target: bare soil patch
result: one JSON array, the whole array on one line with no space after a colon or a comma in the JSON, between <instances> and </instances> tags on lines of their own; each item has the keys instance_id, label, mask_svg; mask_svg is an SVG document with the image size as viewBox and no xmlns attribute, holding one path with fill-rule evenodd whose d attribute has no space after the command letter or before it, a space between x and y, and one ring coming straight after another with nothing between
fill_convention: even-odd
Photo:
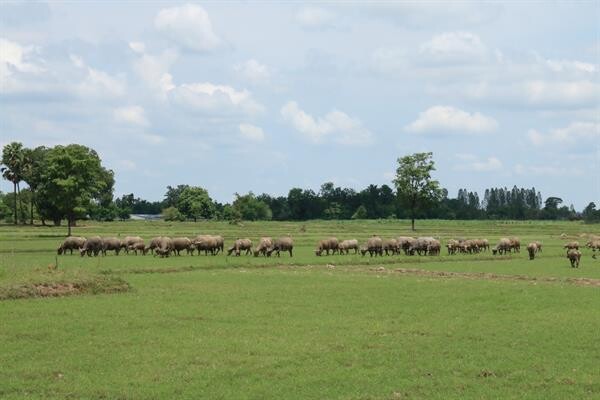
<instances>
[{"instance_id":1,"label":"bare soil patch","mask_svg":"<svg viewBox=\"0 0 600 400\"><path fill-rule=\"evenodd\" d=\"M63 281L55 282L29 283L4 287L0 287L0 300L53 297L59 297L86 294L119 293L125 292L131 289L130 285L125 281L117 277L110 277L99 276L88 279L70 282Z\"/></svg>"}]
</instances>

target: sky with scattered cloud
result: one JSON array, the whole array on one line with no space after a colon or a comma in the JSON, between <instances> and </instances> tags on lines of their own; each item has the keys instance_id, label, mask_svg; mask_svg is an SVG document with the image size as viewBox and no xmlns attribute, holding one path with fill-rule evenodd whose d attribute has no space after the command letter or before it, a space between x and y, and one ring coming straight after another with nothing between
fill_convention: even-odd
<instances>
[{"instance_id":1,"label":"sky with scattered cloud","mask_svg":"<svg viewBox=\"0 0 600 400\"><path fill-rule=\"evenodd\" d=\"M317 190L324 181L361 190L369 184L391 184L398 156L432 150L437 167L436 177L453 197L460 187L481 192L489 186L535 186L545 197L557 195L580 210L593 200L600 205L600 3L592 1L568 2L322 2L318 3L230 2L28 2L8 0L0 3L0 146L15 140L30 146L80 143L93 147L116 176L115 195L130 193L152 200L161 200L167 185L185 184L204 186L215 200L230 202L236 191L285 195L292 186ZM0 191L11 191L7 182L0 183Z\"/></svg>"}]
</instances>

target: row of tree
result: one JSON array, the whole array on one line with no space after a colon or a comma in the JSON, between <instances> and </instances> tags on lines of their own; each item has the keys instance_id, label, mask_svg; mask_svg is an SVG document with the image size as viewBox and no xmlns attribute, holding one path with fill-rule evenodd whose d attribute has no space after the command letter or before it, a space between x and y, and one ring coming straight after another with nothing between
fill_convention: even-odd
<instances>
[{"instance_id":1,"label":"row of tree","mask_svg":"<svg viewBox=\"0 0 600 400\"><path fill-rule=\"evenodd\" d=\"M590 222L600 222L600 212L592 202L580 213L562 204L562 198L550 197L543 201L541 193L534 188L488 188L481 200L477 192L460 189L456 198L451 198L430 175L435 169L431 153L417 153L399 159L393 188L387 185L371 185L360 191L335 186L332 182L323 183L317 193L310 189L292 188L286 196L256 195L252 192L242 195L236 193L232 204L222 204L213 200L206 189L198 186L182 185L168 186L163 201L150 201L128 194L113 200L114 173L103 167L97 152L82 145L25 148L19 143L11 143L3 148L1 170L4 178L13 183L13 194L0 194L0 217L14 222L31 223L38 218L44 225L47 220L59 225L65 219L70 229L77 219L86 218L98 220L128 219L131 214L162 214L168 220L197 220L202 219L253 220L366 219L391 218L411 218L413 225L416 218L462 219L584 219ZM26 182L27 188L21 189L21 182Z\"/></svg>"},{"instance_id":2,"label":"row of tree","mask_svg":"<svg viewBox=\"0 0 600 400\"><path fill-rule=\"evenodd\" d=\"M16 225L19 219L24 222L28 219L32 225L36 213L37 217L44 223L48 220L60 225L61 220L67 220L69 235L72 227L78 218L90 216L99 216L112 206L113 197L114 173L102 166L100 158L95 151L84 146L75 144L49 148L41 146L33 149L24 148L21 143L13 142L3 147L1 172L4 178L10 181L14 188L11 214ZM24 194L20 187L21 182L28 184L28 189ZM3 201L6 205L6 195Z\"/></svg>"}]
</instances>

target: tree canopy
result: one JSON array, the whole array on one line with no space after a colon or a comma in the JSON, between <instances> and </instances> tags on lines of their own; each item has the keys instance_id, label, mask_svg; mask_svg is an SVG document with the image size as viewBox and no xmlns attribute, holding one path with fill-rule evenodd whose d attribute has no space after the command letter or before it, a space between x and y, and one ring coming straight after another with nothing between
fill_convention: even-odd
<instances>
[{"instance_id":1,"label":"tree canopy","mask_svg":"<svg viewBox=\"0 0 600 400\"><path fill-rule=\"evenodd\" d=\"M426 153L417 153L399 158L394 183L397 189L398 195L402 203L406 205L410 212L412 230L415 231L415 225L416 211L427 206L440 201L442 197L442 191L438 181L432 179L431 174L435 169L435 164L432 158L433 154L430 152Z\"/></svg>"},{"instance_id":2,"label":"tree canopy","mask_svg":"<svg viewBox=\"0 0 600 400\"><path fill-rule=\"evenodd\" d=\"M53 219L67 218L68 224L68 233L71 234L71 226L77 217L84 216L92 204L112 201L112 195L114 183L114 177L113 172L103 167L97 152L82 145L72 144L67 146L57 146L49 150L47 156L39 190L39 196L45 199L41 205Z\"/></svg>"}]
</instances>

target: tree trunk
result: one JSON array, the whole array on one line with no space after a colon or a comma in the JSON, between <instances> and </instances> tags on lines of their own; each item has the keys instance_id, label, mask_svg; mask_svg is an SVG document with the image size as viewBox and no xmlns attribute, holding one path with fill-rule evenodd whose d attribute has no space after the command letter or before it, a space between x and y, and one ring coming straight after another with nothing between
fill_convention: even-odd
<instances>
[{"instance_id":1,"label":"tree trunk","mask_svg":"<svg viewBox=\"0 0 600 400\"><path fill-rule=\"evenodd\" d=\"M17 225L18 223L17 201L17 189L16 182L13 182L14 196L14 224Z\"/></svg>"},{"instance_id":2,"label":"tree trunk","mask_svg":"<svg viewBox=\"0 0 600 400\"><path fill-rule=\"evenodd\" d=\"M415 215L416 201L413 197L413 199L411 203L411 222L412 230L414 233L415 229Z\"/></svg>"},{"instance_id":3,"label":"tree trunk","mask_svg":"<svg viewBox=\"0 0 600 400\"><path fill-rule=\"evenodd\" d=\"M34 223L34 204L33 197L34 199L33 190L31 193L30 210L30 225L34 226L33 225Z\"/></svg>"},{"instance_id":4,"label":"tree trunk","mask_svg":"<svg viewBox=\"0 0 600 400\"><path fill-rule=\"evenodd\" d=\"M61 224L61 218L54 218L53 221L54 226L60 226Z\"/></svg>"},{"instance_id":5,"label":"tree trunk","mask_svg":"<svg viewBox=\"0 0 600 400\"><path fill-rule=\"evenodd\" d=\"M68 228L68 236L71 236L71 222L72 218L70 216L67 218Z\"/></svg>"},{"instance_id":6,"label":"tree trunk","mask_svg":"<svg viewBox=\"0 0 600 400\"><path fill-rule=\"evenodd\" d=\"M26 215L23 208L23 203L20 192L20 185L21 184L17 183L17 187L19 203L20 218L23 225L26 223L26 219L25 215Z\"/></svg>"}]
</instances>

